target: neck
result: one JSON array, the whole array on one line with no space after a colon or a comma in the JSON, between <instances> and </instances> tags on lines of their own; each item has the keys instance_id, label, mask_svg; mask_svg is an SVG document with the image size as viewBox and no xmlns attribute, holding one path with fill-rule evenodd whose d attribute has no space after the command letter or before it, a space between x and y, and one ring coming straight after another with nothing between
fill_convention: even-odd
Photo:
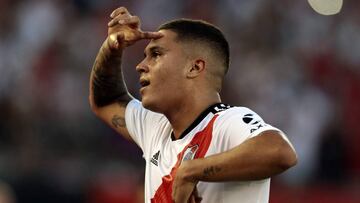
<instances>
[{"instance_id":1,"label":"neck","mask_svg":"<svg viewBox=\"0 0 360 203\"><path fill-rule=\"evenodd\" d=\"M192 99L184 99L183 102L178 103L174 108L168 112L163 113L167 118L172 126L174 135L177 140L181 135L196 119L203 111L213 104L221 102L221 101L220 97L218 93L215 94L210 96L198 98L192 97Z\"/></svg>"}]
</instances>

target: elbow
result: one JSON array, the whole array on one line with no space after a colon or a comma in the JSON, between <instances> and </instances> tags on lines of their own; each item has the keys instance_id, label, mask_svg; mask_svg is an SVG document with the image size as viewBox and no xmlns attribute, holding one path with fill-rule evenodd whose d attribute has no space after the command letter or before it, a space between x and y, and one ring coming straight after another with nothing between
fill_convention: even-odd
<instances>
[{"instance_id":1,"label":"elbow","mask_svg":"<svg viewBox=\"0 0 360 203\"><path fill-rule=\"evenodd\" d=\"M281 172L285 171L290 168L296 165L298 161L298 159L295 151L291 146L287 144L287 146L281 147L283 148L279 150L278 159L279 169L280 167Z\"/></svg>"},{"instance_id":2,"label":"elbow","mask_svg":"<svg viewBox=\"0 0 360 203\"><path fill-rule=\"evenodd\" d=\"M96 105L94 101L92 96L90 94L89 98L89 102L91 111L96 115L98 115L99 108L98 105Z\"/></svg>"}]
</instances>

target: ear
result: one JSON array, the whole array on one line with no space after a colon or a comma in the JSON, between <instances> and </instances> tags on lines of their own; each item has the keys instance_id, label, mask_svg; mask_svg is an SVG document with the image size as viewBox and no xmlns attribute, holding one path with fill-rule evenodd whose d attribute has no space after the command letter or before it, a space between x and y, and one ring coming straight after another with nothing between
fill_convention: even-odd
<instances>
[{"instance_id":1,"label":"ear","mask_svg":"<svg viewBox=\"0 0 360 203\"><path fill-rule=\"evenodd\" d=\"M202 72L205 70L205 61L202 59L198 59L196 60L191 63L191 67L188 69L187 74L186 73L187 78L194 78L198 77L201 73Z\"/></svg>"}]
</instances>

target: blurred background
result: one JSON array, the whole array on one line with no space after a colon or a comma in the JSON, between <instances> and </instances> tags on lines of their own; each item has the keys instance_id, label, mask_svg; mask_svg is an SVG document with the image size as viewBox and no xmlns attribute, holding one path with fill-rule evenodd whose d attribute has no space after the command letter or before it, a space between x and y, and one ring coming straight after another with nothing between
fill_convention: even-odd
<instances>
[{"instance_id":1,"label":"blurred background","mask_svg":"<svg viewBox=\"0 0 360 203\"><path fill-rule=\"evenodd\" d=\"M342 13L332 16L322 16L315 13L305 1L277 0L171 0L124 0L0 0L0 203L97 203L142 202L144 166L141 151L133 144L128 143L93 115L88 105L88 80L91 68L98 50L107 34L107 24L111 11L120 6L126 6L130 12L141 17L144 30L154 30L165 21L180 17L200 18L218 25L224 32L231 46L231 65L222 93L223 101L230 104L249 107L258 113L269 123L285 131L296 148L299 158L299 164L287 172L272 179L270 203L317 202L360 202L360 118L360 2L355 0L345 0ZM132 94L139 98L138 90L139 86L135 66L141 60L146 42L140 42L126 51L123 65L128 86Z\"/></svg>"}]
</instances>

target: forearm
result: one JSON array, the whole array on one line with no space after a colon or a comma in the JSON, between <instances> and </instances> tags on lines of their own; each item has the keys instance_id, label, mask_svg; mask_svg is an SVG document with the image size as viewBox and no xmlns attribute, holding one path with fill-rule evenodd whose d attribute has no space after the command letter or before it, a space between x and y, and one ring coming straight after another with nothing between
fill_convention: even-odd
<instances>
[{"instance_id":1,"label":"forearm","mask_svg":"<svg viewBox=\"0 0 360 203\"><path fill-rule=\"evenodd\" d=\"M193 181L209 181L213 182L222 181L238 181L257 180L267 178L282 172L296 164L296 155L292 148L280 135L270 131L256 137L248 140L242 144L228 151L201 159L197 159L186 162L184 167L183 178Z\"/></svg>"},{"instance_id":2,"label":"forearm","mask_svg":"<svg viewBox=\"0 0 360 203\"><path fill-rule=\"evenodd\" d=\"M94 64L92 70L90 78L90 102L93 107L100 107L105 106L114 102L126 103L132 99L128 92L124 80L121 67L122 51L111 51L105 41L99 52L97 56Z\"/></svg>"}]
</instances>

